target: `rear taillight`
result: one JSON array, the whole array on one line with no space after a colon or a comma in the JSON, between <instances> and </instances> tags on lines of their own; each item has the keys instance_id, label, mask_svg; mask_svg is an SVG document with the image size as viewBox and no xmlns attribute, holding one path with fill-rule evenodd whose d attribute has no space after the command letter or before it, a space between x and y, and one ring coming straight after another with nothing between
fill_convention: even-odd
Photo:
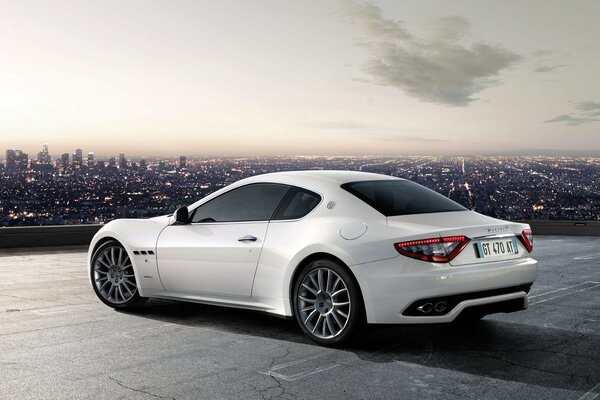
<instances>
[{"instance_id":1,"label":"rear taillight","mask_svg":"<svg viewBox=\"0 0 600 400\"><path fill-rule=\"evenodd\" d=\"M529 253L531 253L533 249L533 235L531 229L524 229L519 237L520 240L525 247Z\"/></svg>"},{"instance_id":2,"label":"rear taillight","mask_svg":"<svg viewBox=\"0 0 600 400\"><path fill-rule=\"evenodd\" d=\"M417 259L430 262L439 262L441 263L448 262L455 258L463 249L469 243L470 239L464 236L452 236L448 237L443 237L408 241L394 244L395 248L400 254Z\"/></svg>"}]
</instances>

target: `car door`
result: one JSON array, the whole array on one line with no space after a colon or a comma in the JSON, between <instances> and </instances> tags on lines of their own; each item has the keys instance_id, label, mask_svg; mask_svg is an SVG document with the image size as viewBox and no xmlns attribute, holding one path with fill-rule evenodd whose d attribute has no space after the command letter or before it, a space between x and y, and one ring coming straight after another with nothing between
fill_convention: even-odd
<instances>
[{"instance_id":1,"label":"car door","mask_svg":"<svg viewBox=\"0 0 600 400\"><path fill-rule=\"evenodd\" d=\"M167 226L161 233L157 242L157 256L160 278L167 291L206 295L250 297L254 276L263 244L266 236L269 220L289 189L287 185L260 183L236 188L191 210L189 224Z\"/></svg>"}]
</instances>

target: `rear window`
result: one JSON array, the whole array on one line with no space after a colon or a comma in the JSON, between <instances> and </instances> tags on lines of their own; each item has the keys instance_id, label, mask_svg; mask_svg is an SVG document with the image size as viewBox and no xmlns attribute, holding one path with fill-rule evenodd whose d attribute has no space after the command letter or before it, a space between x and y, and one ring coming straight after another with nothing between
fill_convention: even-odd
<instances>
[{"instance_id":1,"label":"rear window","mask_svg":"<svg viewBox=\"0 0 600 400\"><path fill-rule=\"evenodd\" d=\"M459 211L468 210L459 204L436 192L411 181L403 180L378 180L376 181L364 181L347 183L340 186L386 216L395 216L417 214Z\"/></svg>"}]
</instances>

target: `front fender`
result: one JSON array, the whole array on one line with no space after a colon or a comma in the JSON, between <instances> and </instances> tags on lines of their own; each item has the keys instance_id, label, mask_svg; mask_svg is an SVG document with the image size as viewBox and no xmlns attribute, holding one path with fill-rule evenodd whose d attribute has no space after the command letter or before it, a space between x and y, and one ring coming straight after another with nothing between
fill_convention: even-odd
<instances>
[{"instance_id":1,"label":"front fender","mask_svg":"<svg viewBox=\"0 0 600 400\"><path fill-rule=\"evenodd\" d=\"M144 296L144 292L148 290L156 291L160 291L164 290L158 272L156 254L156 245L157 239L160 233L168 223L167 217L161 217L150 219L120 219L112 221L101 228L92 239L88 252L88 276L92 285L91 271L92 267L91 262L92 257L95 250L100 243L110 239L117 240L125 249L132 263L137 284L140 296ZM144 251L146 254L134 254L134 251ZM155 254L147 254L151 251Z\"/></svg>"}]
</instances>

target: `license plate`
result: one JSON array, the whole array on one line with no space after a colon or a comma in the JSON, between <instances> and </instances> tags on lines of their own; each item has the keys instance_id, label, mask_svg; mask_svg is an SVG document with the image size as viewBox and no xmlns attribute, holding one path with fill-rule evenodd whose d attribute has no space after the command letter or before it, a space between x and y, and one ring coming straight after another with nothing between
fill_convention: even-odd
<instances>
[{"instance_id":1,"label":"license plate","mask_svg":"<svg viewBox=\"0 0 600 400\"><path fill-rule=\"evenodd\" d=\"M513 255L518 255L518 248L516 238L505 238L507 239L487 240L489 241L476 242L475 244L477 252L479 258L484 258L499 257Z\"/></svg>"}]
</instances>

